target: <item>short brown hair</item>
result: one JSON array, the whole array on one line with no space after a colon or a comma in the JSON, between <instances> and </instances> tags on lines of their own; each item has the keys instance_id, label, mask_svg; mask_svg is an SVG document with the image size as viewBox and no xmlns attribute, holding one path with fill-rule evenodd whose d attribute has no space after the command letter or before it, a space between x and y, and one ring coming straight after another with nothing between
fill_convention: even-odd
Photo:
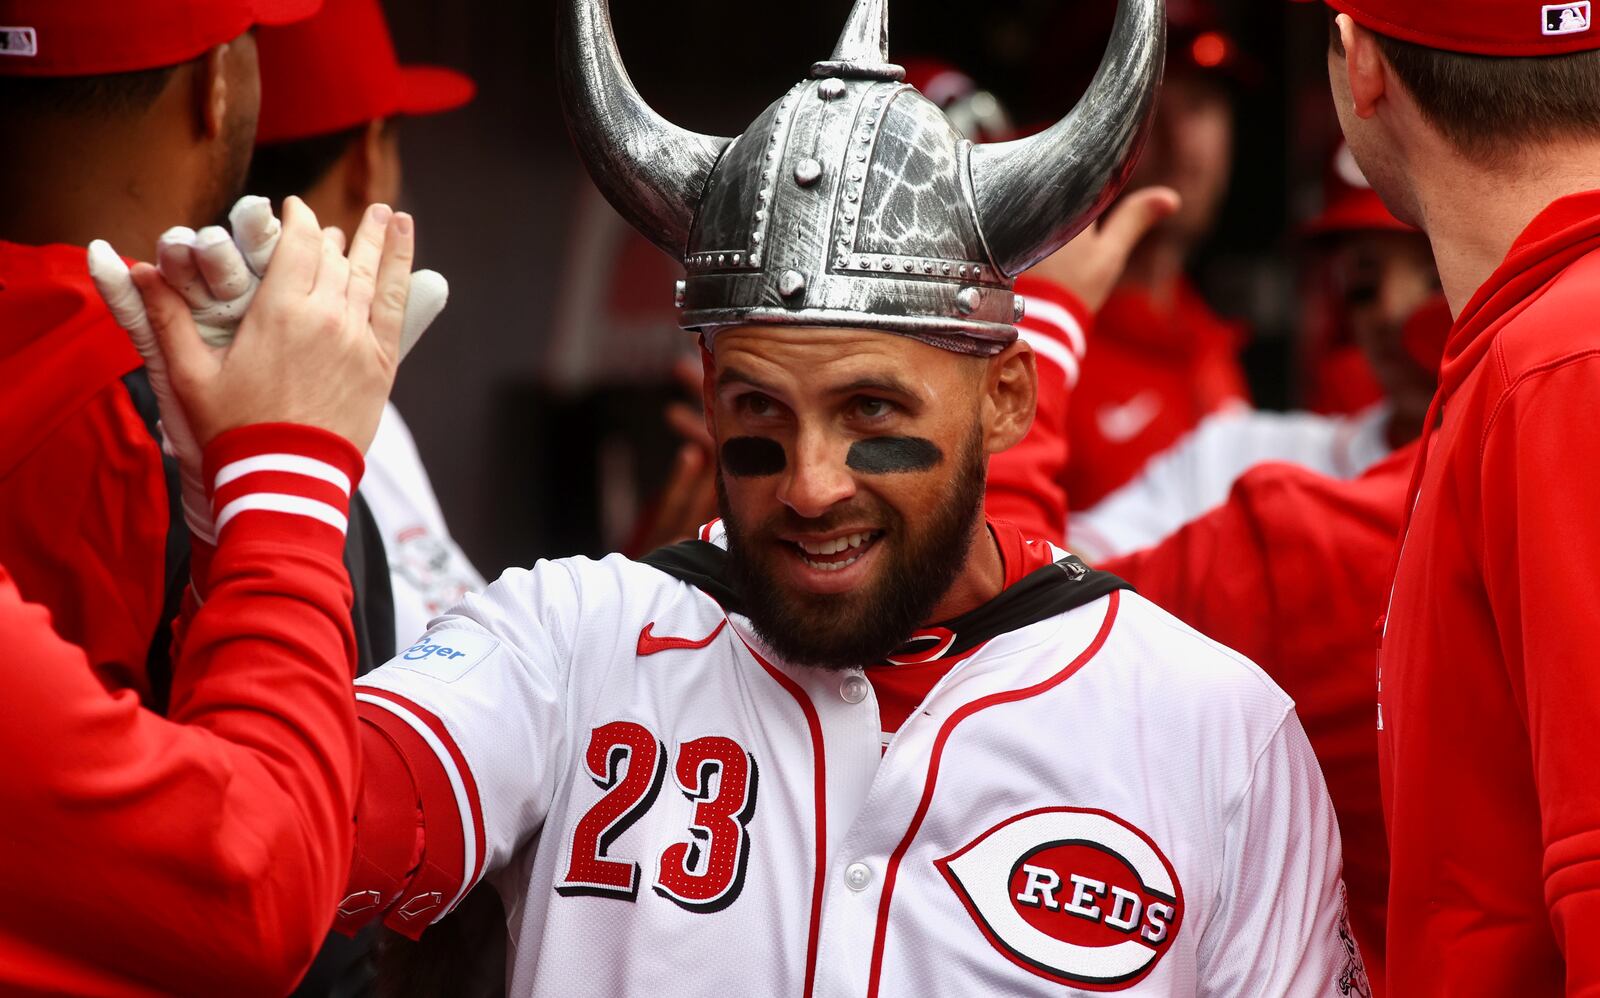
<instances>
[{"instance_id":1,"label":"short brown hair","mask_svg":"<svg viewBox=\"0 0 1600 998\"><path fill-rule=\"evenodd\" d=\"M1476 155L1493 155L1516 143L1549 141L1572 137L1600 137L1600 50L1539 57L1493 57L1446 51L1412 43L1374 32L1384 56L1417 104L1423 115L1462 151ZM1343 47L1335 21L1338 12L1329 7L1330 45L1342 56Z\"/></svg>"}]
</instances>

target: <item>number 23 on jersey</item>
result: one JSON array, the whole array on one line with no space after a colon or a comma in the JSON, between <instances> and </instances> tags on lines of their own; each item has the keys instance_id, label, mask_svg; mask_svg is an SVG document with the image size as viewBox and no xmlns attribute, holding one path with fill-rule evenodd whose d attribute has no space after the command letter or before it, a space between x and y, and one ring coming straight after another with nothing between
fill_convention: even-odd
<instances>
[{"instance_id":1,"label":"number 23 on jersey","mask_svg":"<svg viewBox=\"0 0 1600 998\"><path fill-rule=\"evenodd\" d=\"M695 912L716 912L736 901L743 884L750 846L748 827L756 806L758 771L755 759L730 737L706 736L680 744L670 768L675 785L695 806L686 839L667 846L658 858L653 889L659 895ZM596 896L637 901L642 866L635 858L611 855L611 845L653 805L666 779L669 759L662 742L649 730L636 722L614 721L593 729L583 761L589 776L605 793L575 825L569 867L554 889L563 896Z\"/></svg>"}]
</instances>

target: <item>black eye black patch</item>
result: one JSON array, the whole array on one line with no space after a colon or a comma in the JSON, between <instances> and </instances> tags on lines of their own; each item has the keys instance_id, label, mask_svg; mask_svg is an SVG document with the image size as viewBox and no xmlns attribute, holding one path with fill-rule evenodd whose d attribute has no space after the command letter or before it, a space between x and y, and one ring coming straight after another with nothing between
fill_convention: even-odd
<instances>
[{"instance_id":1,"label":"black eye black patch","mask_svg":"<svg viewBox=\"0 0 1600 998\"><path fill-rule=\"evenodd\" d=\"M858 441L850 446L846 464L853 470L868 474L885 474L926 471L940 464L944 458L943 452L931 440L909 437L875 437Z\"/></svg>"},{"instance_id":2,"label":"black eye black patch","mask_svg":"<svg viewBox=\"0 0 1600 998\"><path fill-rule=\"evenodd\" d=\"M754 478L774 476L781 473L786 467L786 454L781 444L775 440L758 437L740 437L727 440L723 445L721 452L722 465L728 473L737 477Z\"/></svg>"}]
</instances>

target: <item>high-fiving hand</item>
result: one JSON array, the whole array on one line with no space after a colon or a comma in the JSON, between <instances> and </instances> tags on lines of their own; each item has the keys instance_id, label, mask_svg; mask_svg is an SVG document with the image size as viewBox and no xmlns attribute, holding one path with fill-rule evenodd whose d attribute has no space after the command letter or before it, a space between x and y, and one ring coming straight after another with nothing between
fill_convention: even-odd
<instances>
[{"instance_id":1,"label":"high-fiving hand","mask_svg":"<svg viewBox=\"0 0 1600 998\"><path fill-rule=\"evenodd\" d=\"M191 524L204 534L204 493L200 476L201 450L215 435L236 426L264 422L296 422L335 431L363 450L370 444L401 357L403 332L409 324L416 335L427 323L406 323L413 285L414 232L411 218L378 204L367 211L346 255L343 236L337 229L321 230L312 211L296 198L286 200L282 224L244 202L235 210L233 239L221 230L202 230L188 246L182 236L164 238L159 254L163 269L140 263L130 272L109 246L99 240L90 247L90 271L115 317L125 328L144 359L160 404L167 449L178 457L184 473L184 500ZM257 279L255 264L267 273Z\"/></svg>"}]
</instances>

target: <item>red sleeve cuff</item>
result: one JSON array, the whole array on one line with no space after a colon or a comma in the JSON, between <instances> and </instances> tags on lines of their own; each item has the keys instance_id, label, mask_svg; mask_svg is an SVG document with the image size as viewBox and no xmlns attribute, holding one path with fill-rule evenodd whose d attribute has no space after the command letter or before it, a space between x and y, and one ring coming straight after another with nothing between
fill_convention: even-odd
<instances>
[{"instance_id":1,"label":"red sleeve cuff","mask_svg":"<svg viewBox=\"0 0 1600 998\"><path fill-rule=\"evenodd\" d=\"M1067 289L1053 282L1024 274L1017 280L1015 290L1025 301L1024 317L1016 324L1021 337L1030 344L1040 358L1062 370L1069 387L1076 383L1095 317L1079 298Z\"/></svg>"},{"instance_id":2,"label":"red sleeve cuff","mask_svg":"<svg viewBox=\"0 0 1600 998\"><path fill-rule=\"evenodd\" d=\"M357 686L358 717L387 736L408 769L418 808L388 820L401 823L390 828L369 827L361 833L357 846L380 838L407 844L413 843L419 809L423 836L420 860L399 892L375 882L350 885L353 891L369 891L381 907L387 927L414 940L431 924L452 910L485 870L486 839L476 782L459 748L438 717L405 697L376 687ZM358 856L355 869L367 868Z\"/></svg>"},{"instance_id":3,"label":"red sleeve cuff","mask_svg":"<svg viewBox=\"0 0 1600 998\"><path fill-rule=\"evenodd\" d=\"M345 439L325 430L297 424L276 423L245 426L219 435L204 449L203 476L211 501L211 514L219 540L232 523L248 522L268 531L322 533L314 523L336 532L341 546L347 529L350 501L365 466L361 454Z\"/></svg>"}]
</instances>

